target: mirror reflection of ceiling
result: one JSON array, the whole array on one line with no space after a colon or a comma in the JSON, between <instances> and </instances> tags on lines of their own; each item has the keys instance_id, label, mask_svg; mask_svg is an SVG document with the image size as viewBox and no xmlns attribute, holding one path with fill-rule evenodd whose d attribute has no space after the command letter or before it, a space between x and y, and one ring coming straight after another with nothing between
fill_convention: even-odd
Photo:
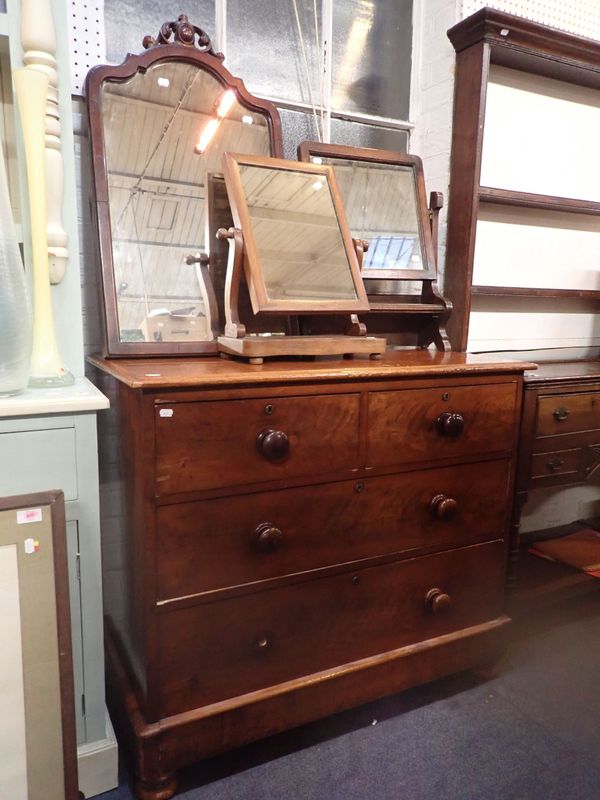
<instances>
[{"instance_id":1,"label":"mirror reflection of ceiling","mask_svg":"<svg viewBox=\"0 0 600 800\"><path fill-rule=\"evenodd\" d=\"M269 300L355 300L357 296L329 185L325 175L250 165L240 164L240 172L258 255Z\"/></svg>"},{"instance_id":2,"label":"mirror reflection of ceiling","mask_svg":"<svg viewBox=\"0 0 600 800\"><path fill-rule=\"evenodd\" d=\"M194 65L180 62L163 62L123 82L106 82L103 87L103 117L118 314L122 340L185 341L211 339L212 333L206 319L207 303L203 283L196 268L185 263L185 256L208 251L206 207L207 182L211 175L222 173L222 154L226 149L263 155L270 153L269 129L265 118L244 108L226 89L213 76ZM203 153L194 150L209 123L215 131Z\"/></svg>"},{"instance_id":3,"label":"mirror reflection of ceiling","mask_svg":"<svg viewBox=\"0 0 600 800\"><path fill-rule=\"evenodd\" d=\"M362 271L372 269L384 270L405 269L423 270L423 265L418 224L416 187L413 168L409 166L366 162L349 159L320 157L312 157L312 162L329 164L333 166L344 206L349 228L353 237L369 240L369 248L363 259Z\"/></svg>"}]
</instances>

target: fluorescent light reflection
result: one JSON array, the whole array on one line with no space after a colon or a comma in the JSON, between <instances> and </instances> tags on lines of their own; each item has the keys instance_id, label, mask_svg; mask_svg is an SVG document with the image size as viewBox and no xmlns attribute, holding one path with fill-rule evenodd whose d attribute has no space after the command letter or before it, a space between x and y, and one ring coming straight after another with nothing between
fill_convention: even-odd
<instances>
[{"instance_id":1,"label":"fluorescent light reflection","mask_svg":"<svg viewBox=\"0 0 600 800\"><path fill-rule=\"evenodd\" d=\"M214 137L221 123L221 119L211 118L206 124L194 149L197 154L203 154L206 150Z\"/></svg>"},{"instance_id":2,"label":"fluorescent light reflection","mask_svg":"<svg viewBox=\"0 0 600 800\"><path fill-rule=\"evenodd\" d=\"M226 117L236 99L235 94L233 90L227 90L220 99L216 112L218 118L222 119Z\"/></svg>"},{"instance_id":3,"label":"fluorescent light reflection","mask_svg":"<svg viewBox=\"0 0 600 800\"><path fill-rule=\"evenodd\" d=\"M236 96L234 91L230 89L224 92L217 104L213 115L209 120L201 133L198 141L194 149L194 153L203 155L217 132L222 121L228 114L236 100Z\"/></svg>"}]
</instances>

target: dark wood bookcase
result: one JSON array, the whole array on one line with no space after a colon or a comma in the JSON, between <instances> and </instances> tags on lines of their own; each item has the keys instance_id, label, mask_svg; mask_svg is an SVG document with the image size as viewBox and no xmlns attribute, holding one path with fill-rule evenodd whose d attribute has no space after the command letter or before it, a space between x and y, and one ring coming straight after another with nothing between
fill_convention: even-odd
<instances>
[{"instance_id":1,"label":"dark wood bookcase","mask_svg":"<svg viewBox=\"0 0 600 800\"><path fill-rule=\"evenodd\" d=\"M489 8L485 8L451 28L447 33L456 52L454 109L445 282L445 293L453 303L454 311L448 323L448 330L453 349L466 350L472 299L478 296L510 297L525 296L538 304L550 299L566 301L598 303L600 291L588 288L556 288L473 285L476 232L480 209L489 204L573 215L600 215L600 189L597 200L552 196L542 193L518 191L481 184L482 151L486 121L486 103L491 70L498 66L593 89L600 89L600 43ZM562 143L563 152L557 142L556 160L568 158L568 143Z\"/></svg>"}]
</instances>

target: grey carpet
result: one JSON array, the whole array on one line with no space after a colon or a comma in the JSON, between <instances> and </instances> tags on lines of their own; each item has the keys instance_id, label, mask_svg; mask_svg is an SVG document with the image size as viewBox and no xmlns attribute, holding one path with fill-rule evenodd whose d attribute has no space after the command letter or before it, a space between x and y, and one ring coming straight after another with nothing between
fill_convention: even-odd
<instances>
[{"instance_id":1,"label":"grey carpet","mask_svg":"<svg viewBox=\"0 0 600 800\"><path fill-rule=\"evenodd\" d=\"M251 745L181 772L179 800L600 800L600 583L598 595L518 625L512 644L496 678L482 682L470 673L441 680ZM133 800L126 770L117 790L101 795L101 800Z\"/></svg>"}]
</instances>

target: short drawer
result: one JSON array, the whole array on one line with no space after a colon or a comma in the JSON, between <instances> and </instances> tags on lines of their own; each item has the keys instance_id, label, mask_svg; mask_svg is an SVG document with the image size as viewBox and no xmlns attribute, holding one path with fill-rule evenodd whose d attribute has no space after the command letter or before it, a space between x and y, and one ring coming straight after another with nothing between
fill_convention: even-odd
<instances>
[{"instance_id":1,"label":"short drawer","mask_svg":"<svg viewBox=\"0 0 600 800\"><path fill-rule=\"evenodd\" d=\"M577 448L543 453L537 453L532 456L532 465L531 476L533 480L547 478L570 475L577 476L581 468L581 450Z\"/></svg>"},{"instance_id":2,"label":"short drawer","mask_svg":"<svg viewBox=\"0 0 600 800\"><path fill-rule=\"evenodd\" d=\"M164 495L309 475L320 475L355 468L358 458L359 394L340 394L334 395L166 404L157 404L156 411L156 495Z\"/></svg>"},{"instance_id":3,"label":"short drawer","mask_svg":"<svg viewBox=\"0 0 600 800\"><path fill-rule=\"evenodd\" d=\"M600 393L592 392L588 393L578 393L540 397L538 403L537 428L536 432L538 437L551 436L600 429Z\"/></svg>"},{"instance_id":4,"label":"short drawer","mask_svg":"<svg viewBox=\"0 0 600 800\"><path fill-rule=\"evenodd\" d=\"M495 542L297 583L282 588L160 613L157 620L159 714L163 717L352 662L493 619L501 613L505 567L505 548L503 542Z\"/></svg>"},{"instance_id":5,"label":"short drawer","mask_svg":"<svg viewBox=\"0 0 600 800\"><path fill-rule=\"evenodd\" d=\"M162 600L248 583L352 561L420 549L445 549L502 537L507 523L510 462L504 460L418 471L407 474L348 481L158 507L157 558L158 597Z\"/></svg>"},{"instance_id":6,"label":"short drawer","mask_svg":"<svg viewBox=\"0 0 600 800\"><path fill-rule=\"evenodd\" d=\"M513 449L517 420L518 383L506 383L407 390L371 392L369 396L368 427L368 465L372 467L491 453L508 453Z\"/></svg>"}]
</instances>

